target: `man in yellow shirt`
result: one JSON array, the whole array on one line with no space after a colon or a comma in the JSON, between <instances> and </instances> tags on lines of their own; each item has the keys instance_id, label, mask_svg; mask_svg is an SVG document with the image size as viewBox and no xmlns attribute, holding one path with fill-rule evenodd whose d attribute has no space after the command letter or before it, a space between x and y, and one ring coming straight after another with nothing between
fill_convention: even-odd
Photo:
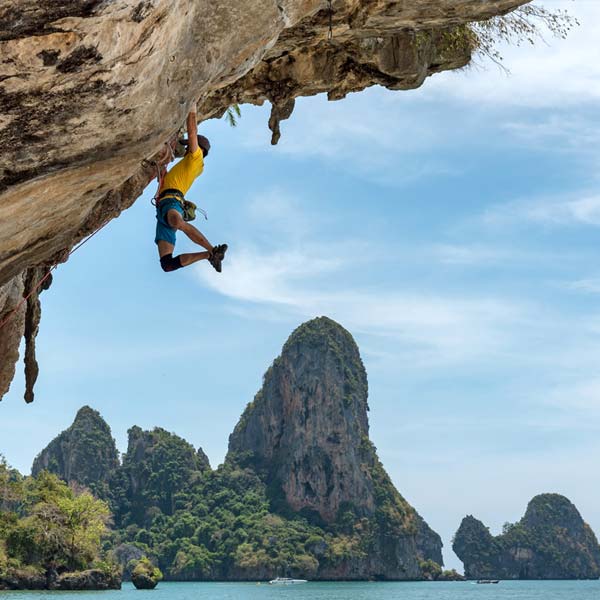
<instances>
[{"instance_id":1,"label":"man in yellow shirt","mask_svg":"<svg viewBox=\"0 0 600 600\"><path fill-rule=\"evenodd\" d=\"M184 210L183 205L184 197L194 181L203 171L204 159L208 154L210 147L208 139L197 134L197 123L195 107L187 116L188 145L185 157L164 175L156 204L156 213L157 223L155 241L157 245L162 269L166 272L173 271L206 258L217 271L221 273L221 264L227 249L227 245L212 246L205 236L195 227L184 220ZM178 230L186 234L188 238L206 250L202 252L187 253L173 257L176 240L176 234Z\"/></svg>"}]
</instances>

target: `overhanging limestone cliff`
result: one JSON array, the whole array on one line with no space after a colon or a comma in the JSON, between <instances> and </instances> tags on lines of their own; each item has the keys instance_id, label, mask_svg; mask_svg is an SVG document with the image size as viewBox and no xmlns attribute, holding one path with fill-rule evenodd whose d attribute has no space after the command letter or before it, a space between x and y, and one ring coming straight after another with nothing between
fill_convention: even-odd
<instances>
[{"instance_id":1,"label":"overhanging limestone cliff","mask_svg":"<svg viewBox=\"0 0 600 600\"><path fill-rule=\"evenodd\" d=\"M96 0L0 0L0 219L0 320L10 313L26 282L28 268L42 268L61 260L74 244L131 205L151 179L154 171L140 163L158 152L163 142L176 132L192 102L197 99L203 119L222 114L231 103L273 101L272 130L277 141L280 119L290 115L294 97L327 92L333 100L376 83L395 90L417 87L432 73L463 66L470 61L470 47L448 42L448 31L467 22L503 14L528 0L338 0L331 2L333 41L328 41L330 14L328 0L123 0L111 2ZM6 391L12 377L20 339L25 329L24 315L18 314L0 332L0 396Z\"/></svg>"}]
</instances>

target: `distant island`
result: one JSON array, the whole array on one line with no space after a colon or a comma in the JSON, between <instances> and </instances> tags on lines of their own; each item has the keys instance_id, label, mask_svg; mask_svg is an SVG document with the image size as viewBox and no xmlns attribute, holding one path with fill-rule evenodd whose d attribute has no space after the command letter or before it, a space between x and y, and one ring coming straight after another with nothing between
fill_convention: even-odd
<instances>
[{"instance_id":1,"label":"distant island","mask_svg":"<svg viewBox=\"0 0 600 600\"><path fill-rule=\"evenodd\" d=\"M110 549L106 557L122 566L126 578L131 576L132 562L148 557L170 580L265 580L280 576L334 580L412 580L461 578L456 572L442 572L441 539L394 487L369 439L367 376L356 344L349 332L329 318L321 317L303 324L292 333L281 353L265 374L263 386L244 412L229 439L229 450L224 463L213 471L204 452L174 434L159 428L147 432L134 425L129 431L128 448L121 461L108 425L95 410L83 406L72 425L37 455L32 468L33 478L47 477L50 472L73 486L83 486L109 505L114 525L105 546Z\"/></svg>"},{"instance_id":2,"label":"distant island","mask_svg":"<svg viewBox=\"0 0 600 600\"><path fill-rule=\"evenodd\" d=\"M566 498L558 494L541 494L531 499L524 516L518 523L505 524L503 534L493 537L488 528L471 515L464 518L454 538L453 549L464 564L466 577L472 579L598 579L600 575L600 547L597 539L589 525L585 523L576 507Z\"/></svg>"},{"instance_id":3,"label":"distant island","mask_svg":"<svg viewBox=\"0 0 600 600\"><path fill-rule=\"evenodd\" d=\"M175 434L158 427L148 432L135 425L129 431L127 452L120 458L108 423L88 405L79 410L72 425L61 433L34 459L31 477L24 477L0 462L0 589L103 589L120 586L121 577L134 580L139 587L153 587L159 580L212 581L268 580L280 576L317 580L462 580L463 575L442 569L442 540L393 486L369 438L367 377L356 343L348 331L326 316L306 322L294 331L264 376L262 388L247 406L230 437L225 463L213 470L205 453ZM466 578L598 579L600 572L600 548L592 531L566 497L545 493L531 500L524 518L496 537L477 519L466 516L456 534L452 547L464 564ZM44 535L49 517L53 528L51 537Z\"/></svg>"}]
</instances>

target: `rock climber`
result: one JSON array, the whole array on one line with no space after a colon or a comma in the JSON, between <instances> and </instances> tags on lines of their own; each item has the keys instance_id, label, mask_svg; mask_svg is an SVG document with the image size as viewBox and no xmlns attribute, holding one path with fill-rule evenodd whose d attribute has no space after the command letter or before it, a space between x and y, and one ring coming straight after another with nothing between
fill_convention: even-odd
<instances>
[{"instance_id":1,"label":"rock climber","mask_svg":"<svg viewBox=\"0 0 600 600\"><path fill-rule=\"evenodd\" d=\"M215 268L217 272L221 272L221 265L228 247L226 243L213 247L205 236L195 227L187 221L193 219L187 213L189 204L184 197L196 178L203 172L204 160L210 149L210 144L207 138L197 133L197 121L196 110L194 107L188 114L186 123L188 136L186 155L174 167L167 171L163 166L163 173L156 202L156 217L157 221L155 241L157 245L162 269L167 273L205 259ZM173 257L177 231L181 231L192 241L205 249L205 251L182 254Z\"/></svg>"}]
</instances>

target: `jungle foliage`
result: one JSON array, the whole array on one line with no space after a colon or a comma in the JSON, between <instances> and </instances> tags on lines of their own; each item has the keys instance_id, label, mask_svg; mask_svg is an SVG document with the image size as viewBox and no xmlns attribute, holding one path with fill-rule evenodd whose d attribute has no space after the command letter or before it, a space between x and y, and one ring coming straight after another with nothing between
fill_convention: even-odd
<instances>
[{"instance_id":1,"label":"jungle foliage","mask_svg":"<svg viewBox=\"0 0 600 600\"><path fill-rule=\"evenodd\" d=\"M110 510L106 503L93 497L88 490L74 490L56 476L43 471L35 477L23 477L0 457L0 578L25 569L42 574L51 570L60 573L78 571L94 567L113 568L104 559L101 543L108 533Z\"/></svg>"}]
</instances>

